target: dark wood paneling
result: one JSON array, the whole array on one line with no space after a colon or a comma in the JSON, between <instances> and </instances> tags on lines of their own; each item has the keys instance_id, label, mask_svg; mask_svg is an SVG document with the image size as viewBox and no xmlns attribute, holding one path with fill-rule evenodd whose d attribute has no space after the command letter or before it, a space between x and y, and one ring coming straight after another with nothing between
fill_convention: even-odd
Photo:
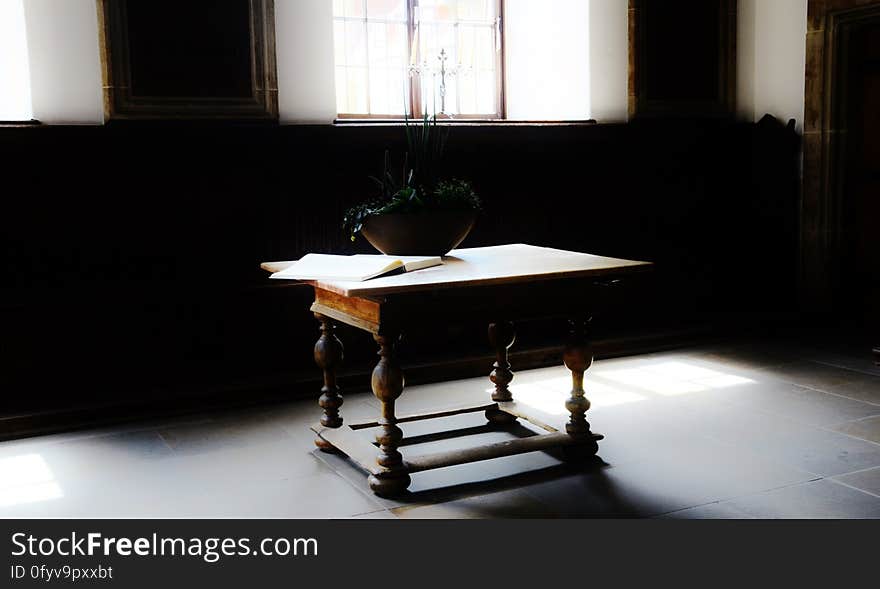
<instances>
[{"instance_id":1,"label":"dark wood paneling","mask_svg":"<svg viewBox=\"0 0 880 589\"><path fill-rule=\"evenodd\" d=\"M384 149L403 150L403 129L391 126L274 126L239 124L114 122L104 127L0 128L0 160L19 187L4 190L0 247L4 270L0 276L0 382L2 414L156 400L172 405L206 392L248 398L269 388L310 395L316 374L311 353L317 334L308 287L272 285L258 266L261 261L294 259L309 251L349 253L370 250L362 240L352 244L340 226L342 209L366 196L372 188L367 176L381 167ZM522 242L658 262L652 281L617 296L607 314L594 319L598 339L649 329L686 328L721 313L747 313L786 309L793 295L797 154L791 133L774 121L752 126L713 121L665 123L661 121L622 125L456 127L450 137L448 165L452 175L472 180L486 208L464 246ZM489 344L462 351L460 342L485 342L485 324L448 325L444 333L410 333L402 350L405 367L415 362L447 362L450 348L469 356L490 354ZM538 322L521 325L513 352L559 343L565 326ZM345 329L346 371L364 370L374 363L374 342Z\"/></svg>"}]
</instances>

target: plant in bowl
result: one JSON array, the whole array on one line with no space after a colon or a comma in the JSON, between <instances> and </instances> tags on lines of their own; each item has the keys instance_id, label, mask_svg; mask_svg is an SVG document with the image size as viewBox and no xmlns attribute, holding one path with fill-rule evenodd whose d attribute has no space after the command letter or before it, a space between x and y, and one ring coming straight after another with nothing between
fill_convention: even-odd
<instances>
[{"instance_id":1,"label":"plant in bowl","mask_svg":"<svg viewBox=\"0 0 880 589\"><path fill-rule=\"evenodd\" d=\"M354 240L357 233L361 233L368 242L381 252L391 255L443 255L461 243L472 229L481 206L480 201L469 182L443 176L442 159L449 131L437 125L436 116L430 117L425 115L420 124L412 124L406 119L407 150L398 177L392 169L390 155L386 150L382 176L373 179L379 190L379 196L351 208L345 213L344 226Z\"/></svg>"}]
</instances>

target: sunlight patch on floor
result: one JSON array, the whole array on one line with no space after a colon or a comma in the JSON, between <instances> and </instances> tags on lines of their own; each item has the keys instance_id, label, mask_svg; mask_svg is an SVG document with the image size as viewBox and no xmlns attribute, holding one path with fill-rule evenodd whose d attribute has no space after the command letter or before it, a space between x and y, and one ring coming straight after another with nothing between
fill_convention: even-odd
<instances>
[{"instance_id":1,"label":"sunlight patch on floor","mask_svg":"<svg viewBox=\"0 0 880 589\"><path fill-rule=\"evenodd\" d=\"M643 401L658 395L662 397L695 393L756 383L751 379L683 361L667 361L650 364L642 364L633 368L598 369L586 372L584 387L592 408L608 407ZM556 376L523 384L513 383L510 388L516 401L552 415L567 415L564 404L571 390L571 379L567 376ZM487 389L488 394L494 389Z\"/></svg>"},{"instance_id":2,"label":"sunlight patch on floor","mask_svg":"<svg viewBox=\"0 0 880 589\"><path fill-rule=\"evenodd\" d=\"M567 415L569 411L565 410L565 400L570 396L571 382L570 378L561 377L543 380L527 385L511 386L511 391L516 401L530 406L540 411L553 415ZM593 408L619 405L644 400L645 396L607 384L596 382L584 383L587 388L587 395Z\"/></svg>"},{"instance_id":3,"label":"sunlight patch on floor","mask_svg":"<svg viewBox=\"0 0 880 589\"><path fill-rule=\"evenodd\" d=\"M50 469L43 458L37 454L28 454L0 459L0 506L7 506L51 500L61 498L63 494Z\"/></svg>"},{"instance_id":4,"label":"sunlight patch on floor","mask_svg":"<svg viewBox=\"0 0 880 589\"><path fill-rule=\"evenodd\" d=\"M754 383L751 379L681 361L669 361L643 365L635 368L610 370L596 370L592 375L596 377L637 387L643 390L666 396L679 395Z\"/></svg>"},{"instance_id":5,"label":"sunlight patch on floor","mask_svg":"<svg viewBox=\"0 0 880 589\"><path fill-rule=\"evenodd\" d=\"M643 390L662 395L677 395L705 391L710 387L699 383L674 378L651 372L643 368L634 368L632 369L621 369L609 371L597 371L594 376L620 383L626 385L633 386Z\"/></svg>"}]
</instances>

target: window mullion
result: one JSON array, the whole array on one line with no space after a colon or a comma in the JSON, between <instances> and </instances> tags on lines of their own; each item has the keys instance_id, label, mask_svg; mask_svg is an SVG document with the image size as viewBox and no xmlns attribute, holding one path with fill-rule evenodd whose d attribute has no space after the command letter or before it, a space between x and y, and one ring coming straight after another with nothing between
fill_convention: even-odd
<instances>
[{"instance_id":1,"label":"window mullion","mask_svg":"<svg viewBox=\"0 0 880 589\"><path fill-rule=\"evenodd\" d=\"M496 67L496 117L506 119L505 76L505 49L506 35L504 29L505 25L504 16L504 0L496 0L496 25L495 29L496 33L500 38L500 44L496 41L497 50L495 63Z\"/></svg>"},{"instance_id":2,"label":"window mullion","mask_svg":"<svg viewBox=\"0 0 880 589\"><path fill-rule=\"evenodd\" d=\"M462 112L460 100L462 83L461 82L461 68L456 67L461 64L461 57L458 52L462 44L461 34L462 30L461 25L461 21L456 20L454 24L455 54L455 60L452 64L456 69L455 83L456 101L456 113L460 113Z\"/></svg>"},{"instance_id":3,"label":"window mullion","mask_svg":"<svg viewBox=\"0 0 880 589\"><path fill-rule=\"evenodd\" d=\"M370 63L369 38L369 16L367 12L367 0L362 0L363 12L363 27L365 54L366 98L366 113L372 113L371 102L371 86Z\"/></svg>"},{"instance_id":4,"label":"window mullion","mask_svg":"<svg viewBox=\"0 0 880 589\"><path fill-rule=\"evenodd\" d=\"M414 118L418 118L422 116L421 110L421 73L417 70L410 70L409 66L417 66L421 61L420 40L418 34L420 23L416 17L418 6L418 0L407 0L407 12L408 32L410 48L410 56L415 55L415 63L410 63L407 67L407 78L409 89L409 107L410 115Z\"/></svg>"}]
</instances>

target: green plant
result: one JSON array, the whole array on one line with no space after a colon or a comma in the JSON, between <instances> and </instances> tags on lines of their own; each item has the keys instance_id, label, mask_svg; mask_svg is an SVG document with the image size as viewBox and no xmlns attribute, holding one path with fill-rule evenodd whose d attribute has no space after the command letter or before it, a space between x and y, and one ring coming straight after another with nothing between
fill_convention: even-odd
<instances>
[{"instance_id":1,"label":"green plant","mask_svg":"<svg viewBox=\"0 0 880 589\"><path fill-rule=\"evenodd\" d=\"M447 210L479 210L481 207L481 202L470 183L466 181L455 179L439 182L434 190L433 197L437 208Z\"/></svg>"},{"instance_id":2,"label":"green plant","mask_svg":"<svg viewBox=\"0 0 880 589\"><path fill-rule=\"evenodd\" d=\"M405 120L406 125L407 159L411 163L412 181L415 186L421 187L426 194L433 191L440 179L442 161L450 129L438 126L436 116L430 117L425 114L420 124L411 124L408 116Z\"/></svg>"},{"instance_id":3,"label":"green plant","mask_svg":"<svg viewBox=\"0 0 880 589\"><path fill-rule=\"evenodd\" d=\"M365 220L374 215L394 213L415 213L436 210L450 211L461 210L479 210L481 206L480 200L469 182L455 179L444 180L442 176L442 162L449 131L437 124L436 115L432 117L425 115L420 124L410 124L410 119L406 119L406 135L407 149L400 175L396 177L392 169L389 151L385 152L383 172L380 177L370 177L380 190L378 196L350 208L344 213L343 226L354 241Z\"/></svg>"},{"instance_id":4,"label":"green plant","mask_svg":"<svg viewBox=\"0 0 880 589\"><path fill-rule=\"evenodd\" d=\"M403 169L400 182L396 180L391 170L390 163L390 153L387 149L385 153L383 173L380 177L370 176L369 178L375 182L379 189L379 198L387 200L393 199L395 195L403 189L412 186L413 172L407 169L407 159L404 160Z\"/></svg>"}]
</instances>

